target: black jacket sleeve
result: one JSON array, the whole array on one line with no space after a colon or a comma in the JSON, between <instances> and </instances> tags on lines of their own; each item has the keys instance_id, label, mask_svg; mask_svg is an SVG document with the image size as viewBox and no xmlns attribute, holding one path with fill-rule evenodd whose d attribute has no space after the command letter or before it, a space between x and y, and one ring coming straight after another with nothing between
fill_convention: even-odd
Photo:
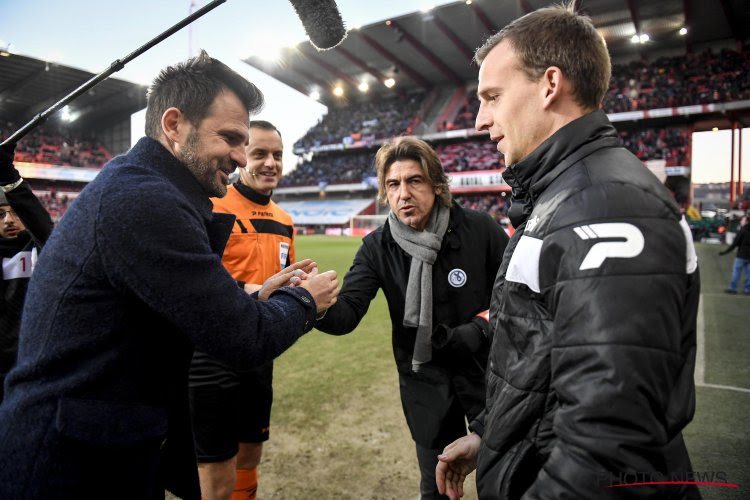
<instances>
[{"instance_id":1,"label":"black jacket sleeve","mask_svg":"<svg viewBox=\"0 0 750 500\"><path fill-rule=\"evenodd\" d=\"M315 328L328 334L339 335L347 334L354 330L366 313L380 286L380 280L374 266L373 251L369 248L367 240L364 240L354 259L352 264L344 279L343 286L339 294L336 304L327 310L326 314L316 322Z\"/></svg>"},{"instance_id":2,"label":"black jacket sleeve","mask_svg":"<svg viewBox=\"0 0 750 500\"><path fill-rule=\"evenodd\" d=\"M36 196L33 193L28 183L24 180L20 185L5 193L7 199L10 205L19 217L37 246L41 249L51 233L54 226L50 216Z\"/></svg>"}]
</instances>

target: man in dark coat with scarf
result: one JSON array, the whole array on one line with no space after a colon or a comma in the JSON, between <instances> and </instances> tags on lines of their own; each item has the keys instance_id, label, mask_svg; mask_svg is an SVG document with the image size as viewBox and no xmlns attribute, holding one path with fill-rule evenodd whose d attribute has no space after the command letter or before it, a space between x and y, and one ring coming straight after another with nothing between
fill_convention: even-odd
<instances>
[{"instance_id":1,"label":"man in dark coat with scarf","mask_svg":"<svg viewBox=\"0 0 750 500\"><path fill-rule=\"evenodd\" d=\"M466 474L477 467L477 490L481 499L699 498L682 432L695 413L694 372L696 349L696 323L699 288L697 261L689 229L667 189L621 142L600 105L609 83L611 65L605 42L588 18L576 14L570 1L569 5L540 9L512 22L478 49L480 107L476 122L477 130L487 130L509 165L503 176L514 191L509 217L516 228L497 276L489 313L493 336L487 372L487 407L470 425L472 434L450 445L441 456L437 474L440 488L457 500Z\"/></svg>"},{"instance_id":2,"label":"man in dark coat with scarf","mask_svg":"<svg viewBox=\"0 0 750 500\"><path fill-rule=\"evenodd\" d=\"M389 204L391 210L386 224L365 237L345 278L339 300L315 326L322 331L338 335L352 332L364 316L378 289L382 289L388 304L392 325L392 342L399 378L403 410L415 444L421 476L421 499L439 498L434 474L438 453L451 441L466 434L466 419L473 419L484 406L484 378L488 347L488 322L484 314L489 304L492 286L508 237L502 228L486 214L463 208L452 202L447 178L436 152L425 141L403 136L381 147L375 157L380 200Z\"/></svg>"},{"instance_id":3,"label":"man in dark coat with scarf","mask_svg":"<svg viewBox=\"0 0 750 500\"><path fill-rule=\"evenodd\" d=\"M163 70L149 90L145 136L126 154L113 159L75 200L48 241L30 283L22 319L17 365L6 378L6 397L0 409L0 498L24 499L79 498L164 498L165 487L183 499L200 499L188 404L187 377L193 346L239 369L247 369L275 358L313 326L316 313L334 303L337 287L334 272L318 274L306 260L296 266L310 274L298 287L281 287L292 278L289 271L273 276L253 298L225 270L220 259L235 216L213 213L209 196L225 196L229 173L246 163L244 147L248 140L249 114L263 103L259 89L204 52L200 56Z\"/></svg>"}]
</instances>

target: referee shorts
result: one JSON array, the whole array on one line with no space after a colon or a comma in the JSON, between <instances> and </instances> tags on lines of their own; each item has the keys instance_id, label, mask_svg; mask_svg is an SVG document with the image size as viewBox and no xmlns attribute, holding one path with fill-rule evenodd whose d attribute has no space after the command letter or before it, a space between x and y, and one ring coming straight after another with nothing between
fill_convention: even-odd
<instances>
[{"instance_id":1,"label":"referee shorts","mask_svg":"<svg viewBox=\"0 0 750 500\"><path fill-rule=\"evenodd\" d=\"M192 419L198 463L222 462L234 457L238 452L240 443L258 443L268 440L273 392L272 388L273 368L272 362L251 370L237 372L205 354L196 351L191 368L189 388Z\"/></svg>"}]
</instances>

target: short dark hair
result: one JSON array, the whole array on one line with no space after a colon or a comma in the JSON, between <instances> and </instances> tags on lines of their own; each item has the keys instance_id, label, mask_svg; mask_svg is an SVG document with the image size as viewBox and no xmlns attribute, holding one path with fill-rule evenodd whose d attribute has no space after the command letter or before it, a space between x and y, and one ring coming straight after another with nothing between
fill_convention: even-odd
<instances>
[{"instance_id":1,"label":"short dark hair","mask_svg":"<svg viewBox=\"0 0 750 500\"><path fill-rule=\"evenodd\" d=\"M387 203L385 179L389 167L397 160L413 160L419 164L424 174L435 188L440 188L441 192L437 195L441 203L446 207L450 207L452 198L449 187L449 179L435 150L423 140L408 136L403 136L384 143L377 152L375 158L375 164L378 181L378 198L381 203Z\"/></svg>"},{"instance_id":2,"label":"short dark hair","mask_svg":"<svg viewBox=\"0 0 750 500\"><path fill-rule=\"evenodd\" d=\"M264 130L275 131L283 141L282 135L280 131L270 122L263 120L251 120L249 123L249 129L256 128L262 129Z\"/></svg>"},{"instance_id":3,"label":"short dark hair","mask_svg":"<svg viewBox=\"0 0 750 500\"><path fill-rule=\"evenodd\" d=\"M611 63L605 40L596 30L590 18L576 13L573 2L539 9L515 20L487 39L483 45L477 49L474 59L479 66L492 49L504 40L508 40L517 55L521 68L532 81L538 81L549 66L558 66L573 85L574 98L578 104L589 110L598 109L604 96L608 89L611 76Z\"/></svg>"},{"instance_id":4,"label":"short dark hair","mask_svg":"<svg viewBox=\"0 0 750 500\"><path fill-rule=\"evenodd\" d=\"M262 92L253 84L216 59L211 57L202 49L199 55L186 61L164 68L149 88L145 124L145 134L155 140L161 137L161 118L165 111L171 107L179 109L195 128L207 115L217 95L226 90L233 92L242 102L249 113L257 112L262 106L264 101Z\"/></svg>"}]
</instances>

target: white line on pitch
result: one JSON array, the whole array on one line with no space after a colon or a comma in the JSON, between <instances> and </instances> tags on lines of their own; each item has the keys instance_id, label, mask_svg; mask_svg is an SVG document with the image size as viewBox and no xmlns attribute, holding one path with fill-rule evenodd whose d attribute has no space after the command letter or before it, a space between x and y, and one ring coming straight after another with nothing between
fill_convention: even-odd
<instances>
[{"instance_id":1,"label":"white line on pitch","mask_svg":"<svg viewBox=\"0 0 750 500\"><path fill-rule=\"evenodd\" d=\"M750 393L750 389L733 386L705 383L705 326L703 293L699 300L699 306L696 325L696 358L694 376L694 381L696 386L740 392L746 393ZM719 295L717 294L705 294L708 295Z\"/></svg>"},{"instance_id":2,"label":"white line on pitch","mask_svg":"<svg viewBox=\"0 0 750 500\"><path fill-rule=\"evenodd\" d=\"M750 389L732 386L722 385L716 384L700 383L702 384L696 383L696 387L702 387L718 389L734 391L739 392L746 393L750 394Z\"/></svg>"},{"instance_id":3,"label":"white line on pitch","mask_svg":"<svg viewBox=\"0 0 750 500\"><path fill-rule=\"evenodd\" d=\"M696 326L696 357L694 379L696 385L703 385L705 382L705 330L704 307L704 303L703 294L700 294Z\"/></svg>"}]
</instances>

